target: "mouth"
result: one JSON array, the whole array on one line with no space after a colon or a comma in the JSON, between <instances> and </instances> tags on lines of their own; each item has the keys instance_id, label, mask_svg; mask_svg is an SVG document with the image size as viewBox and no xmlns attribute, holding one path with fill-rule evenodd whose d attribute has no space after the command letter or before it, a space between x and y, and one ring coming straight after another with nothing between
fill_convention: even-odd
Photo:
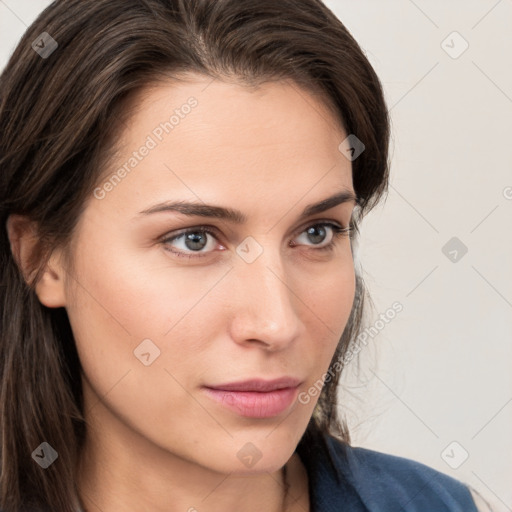
<instances>
[{"instance_id":1,"label":"mouth","mask_svg":"<svg viewBox=\"0 0 512 512\"><path fill-rule=\"evenodd\" d=\"M290 376L270 381L259 379L253 379L245 381L202 387L204 393L215 402L244 417L259 418L271 418L284 413L296 400L301 381Z\"/></svg>"}]
</instances>

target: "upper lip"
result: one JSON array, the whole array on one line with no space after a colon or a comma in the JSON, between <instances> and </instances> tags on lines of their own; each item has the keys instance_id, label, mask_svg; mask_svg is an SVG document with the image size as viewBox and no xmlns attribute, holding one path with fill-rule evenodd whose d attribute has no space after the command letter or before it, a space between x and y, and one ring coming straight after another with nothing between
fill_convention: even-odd
<instances>
[{"instance_id":1,"label":"upper lip","mask_svg":"<svg viewBox=\"0 0 512 512\"><path fill-rule=\"evenodd\" d=\"M213 386L205 386L209 388L227 391L248 391L267 392L279 389L290 388L296 388L301 382L301 380L291 377L282 377L273 380L255 379L251 379L243 381L221 384Z\"/></svg>"}]
</instances>

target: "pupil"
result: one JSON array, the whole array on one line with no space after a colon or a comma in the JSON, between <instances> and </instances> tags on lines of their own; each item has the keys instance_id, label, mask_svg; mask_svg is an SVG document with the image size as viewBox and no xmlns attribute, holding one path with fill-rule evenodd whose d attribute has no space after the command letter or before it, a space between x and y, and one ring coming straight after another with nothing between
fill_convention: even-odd
<instances>
[{"instance_id":1,"label":"pupil","mask_svg":"<svg viewBox=\"0 0 512 512\"><path fill-rule=\"evenodd\" d=\"M206 244L206 238L205 233L198 232L196 233L190 233L186 235L185 240L186 247L191 250L195 250L202 249ZM201 238L203 239L201 242Z\"/></svg>"},{"instance_id":2,"label":"pupil","mask_svg":"<svg viewBox=\"0 0 512 512\"><path fill-rule=\"evenodd\" d=\"M308 236L311 241L315 243L321 243L325 237L326 233L325 229L323 227L319 226L312 226L307 230ZM320 233L319 236L317 233L315 236L315 232Z\"/></svg>"}]
</instances>

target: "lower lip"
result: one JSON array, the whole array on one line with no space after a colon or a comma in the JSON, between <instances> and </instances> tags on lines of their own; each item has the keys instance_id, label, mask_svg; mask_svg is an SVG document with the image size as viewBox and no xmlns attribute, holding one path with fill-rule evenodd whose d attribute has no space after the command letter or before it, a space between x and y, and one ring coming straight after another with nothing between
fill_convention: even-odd
<instances>
[{"instance_id":1,"label":"lower lip","mask_svg":"<svg viewBox=\"0 0 512 512\"><path fill-rule=\"evenodd\" d=\"M297 395L298 386L293 388L287 388L266 392L240 391L227 391L210 388L203 388L207 395L214 400L218 402L242 416L256 418L268 418L277 416L287 410L294 401Z\"/></svg>"}]
</instances>

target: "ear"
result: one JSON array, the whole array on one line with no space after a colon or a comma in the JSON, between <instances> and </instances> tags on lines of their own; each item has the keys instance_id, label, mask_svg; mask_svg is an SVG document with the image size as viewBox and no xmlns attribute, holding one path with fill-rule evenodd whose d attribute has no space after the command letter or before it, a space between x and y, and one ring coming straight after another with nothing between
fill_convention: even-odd
<instances>
[{"instance_id":1,"label":"ear","mask_svg":"<svg viewBox=\"0 0 512 512\"><path fill-rule=\"evenodd\" d=\"M14 214L8 216L6 224L6 228L13 256L27 284L35 272L29 269L29 263L30 257L39 240L36 224L25 216ZM54 251L45 267L40 280L36 283L35 290L40 302L44 305L51 308L61 307L65 307L65 281L66 273L60 262L60 251Z\"/></svg>"}]
</instances>

